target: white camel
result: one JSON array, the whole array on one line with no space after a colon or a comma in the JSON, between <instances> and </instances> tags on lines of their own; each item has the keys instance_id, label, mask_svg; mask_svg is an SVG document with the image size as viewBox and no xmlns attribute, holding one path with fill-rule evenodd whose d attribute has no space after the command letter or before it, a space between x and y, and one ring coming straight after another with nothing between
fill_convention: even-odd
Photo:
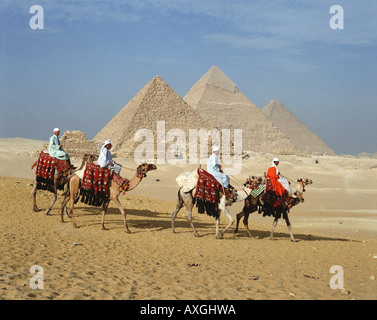
<instances>
[{"instance_id":1,"label":"white camel","mask_svg":"<svg viewBox=\"0 0 377 320\"><path fill-rule=\"evenodd\" d=\"M192 210L195 204L196 185L199 177L189 173L185 173L177 177L177 182L180 177L185 176L186 177L191 176L190 182L188 184L192 187L186 188L181 185L178 191L178 197L176 207L171 216L171 220L172 232L175 233L175 220L177 215L181 208L186 207L187 219L193 230L195 236L199 236L199 235L193 223L192 218ZM228 209L227 202L226 198L223 191L220 191L220 201L218 207L220 214L216 218L216 239L222 239L224 234L232 225L235 221L235 218L230 213ZM250 195L251 191L249 188L243 188L242 190L236 192L235 202L243 201ZM219 231L219 227L221 212L223 212L229 220L229 224L224 228L222 232Z\"/></svg>"}]
</instances>

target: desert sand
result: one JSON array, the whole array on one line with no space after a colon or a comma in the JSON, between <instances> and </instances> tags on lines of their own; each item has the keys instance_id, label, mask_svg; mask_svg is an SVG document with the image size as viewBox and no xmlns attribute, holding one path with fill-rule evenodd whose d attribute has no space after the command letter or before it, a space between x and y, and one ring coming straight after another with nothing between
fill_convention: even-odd
<instances>
[{"instance_id":1,"label":"desert sand","mask_svg":"<svg viewBox=\"0 0 377 320\"><path fill-rule=\"evenodd\" d=\"M125 234L123 227L123 221L118 209L111 202L105 222L108 232L100 229L101 209L88 206L79 202L74 209L78 229L73 228L70 219L60 223L61 191L50 216L44 214L52 199L52 193L38 190L37 199L40 212L33 212L31 194L33 171L29 168L37 158L28 154L43 147L44 141L13 138L0 140L0 235L1 244L0 277L0 299L64 300L69 299L120 299L124 300L175 299L243 300L262 299L302 300L307 299L363 300L377 298L377 159L331 156L281 156L279 168L284 175L292 179L303 177L312 179L315 183L307 187L304 203L292 209L290 218L295 236L299 241L295 243L290 242L288 230L282 220L277 227L274 241L269 240L272 218L252 213L248 223L256 239L250 239L241 223L239 232L234 236L234 225L221 241L215 238L215 220L194 210L194 223L202 237L194 237L183 210L178 214L175 235L171 231L171 214L174 209L178 189L175 178L181 172L195 170L195 165L158 165L157 171L150 172L136 189L119 197L127 213L128 224L133 234ZM248 175L262 175L268 168L274 155L251 153L243 162L243 172L230 180L239 190ZM29 269L35 265L42 266L44 275L43 289L32 290L29 282L33 275ZM332 289L329 282L335 274L330 273L330 267L340 265L344 272L344 289ZM116 158L125 167L120 174L130 179L136 166L132 159ZM238 202L229 208L234 216L241 211L243 204ZM225 227L229 220L222 216L221 227ZM74 158L72 163L79 164L81 160Z\"/></svg>"}]
</instances>

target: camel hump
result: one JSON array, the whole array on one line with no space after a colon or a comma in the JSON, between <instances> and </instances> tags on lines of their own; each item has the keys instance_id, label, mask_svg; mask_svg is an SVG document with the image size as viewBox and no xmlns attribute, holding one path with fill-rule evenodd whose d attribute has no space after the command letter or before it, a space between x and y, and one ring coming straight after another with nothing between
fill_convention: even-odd
<instances>
[{"instance_id":1,"label":"camel hump","mask_svg":"<svg viewBox=\"0 0 377 320\"><path fill-rule=\"evenodd\" d=\"M75 171L74 174L76 174L81 180L83 179L86 167L86 164L85 167L83 169Z\"/></svg>"},{"instance_id":2,"label":"camel hump","mask_svg":"<svg viewBox=\"0 0 377 320\"><path fill-rule=\"evenodd\" d=\"M178 185L183 192L188 192L195 188L198 180L198 177L197 170L192 171L194 172L185 172L180 174L176 179L176 181Z\"/></svg>"}]
</instances>

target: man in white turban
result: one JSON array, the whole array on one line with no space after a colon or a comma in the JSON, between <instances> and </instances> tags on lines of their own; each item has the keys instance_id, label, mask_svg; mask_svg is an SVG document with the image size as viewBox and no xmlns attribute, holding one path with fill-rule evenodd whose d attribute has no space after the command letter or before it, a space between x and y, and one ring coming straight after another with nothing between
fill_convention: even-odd
<instances>
[{"instance_id":1,"label":"man in white turban","mask_svg":"<svg viewBox=\"0 0 377 320\"><path fill-rule=\"evenodd\" d=\"M219 163L218 156L220 151L219 147L215 146L212 149L212 153L208 160L207 165L207 172L214 176L217 181L225 188L229 188L229 177L224 173L223 173L221 165Z\"/></svg>"},{"instance_id":2,"label":"man in white turban","mask_svg":"<svg viewBox=\"0 0 377 320\"><path fill-rule=\"evenodd\" d=\"M58 137L60 134L60 129L58 128L54 128L54 134L50 137L49 142L49 150L48 150L51 157L54 157L60 160L66 160L70 161L70 158L68 154L63 149Z\"/></svg>"},{"instance_id":3,"label":"man in white turban","mask_svg":"<svg viewBox=\"0 0 377 320\"><path fill-rule=\"evenodd\" d=\"M119 174L121 170L122 165L118 164L111 158L111 154L110 150L112 146L111 141L107 139L101 148L100 154L98 159L98 163L102 168L106 168L110 169Z\"/></svg>"}]
</instances>

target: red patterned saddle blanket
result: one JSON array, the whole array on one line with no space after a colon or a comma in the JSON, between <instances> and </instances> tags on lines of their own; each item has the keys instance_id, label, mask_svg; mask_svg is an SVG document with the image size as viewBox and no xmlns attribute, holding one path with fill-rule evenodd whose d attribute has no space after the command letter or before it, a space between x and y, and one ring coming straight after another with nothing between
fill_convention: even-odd
<instances>
[{"instance_id":1,"label":"red patterned saddle blanket","mask_svg":"<svg viewBox=\"0 0 377 320\"><path fill-rule=\"evenodd\" d=\"M83 178L81 183L80 192L81 202L91 205L97 206L101 206L105 200L109 198L109 184L111 180L112 176L112 171L109 169L103 168L93 163L87 163L85 169Z\"/></svg>"},{"instance_id":2,"label":"red patterned saddle blanket","mask_svg":"<svg viewBox=\"0 0 377 320\"><path fill-rule=\"evenodd\" d=\"M289 206L292 200L292 198L291 198L286 190L284 190L282 197L276 195L275 191L274 190L270 179L267 179L266 184L266 193L264 197L264 202L271 206L276 208L279 207L284 207Z\"/></svg>"},{"instance_id":3,"label":"red patterned saddle blanket","mask_svg":"<svg viewBox=\"0 0 377 320\"><path fill-rule=\"evenodd\" d=\"M220 193L223 193L225 190L225 194L227 201L227 205L231 205L231 203L235 201L236 195L236 190L232 188L227 188L223 189L222 185L211 174L206 171L202 169L198 169L198 180L196 188L196 192L195 196L199 213L204 213L205 210L208 215L218 217L219 213L218 205L220 201Z\"/></svg>"},{"instance_id":4,"label":"red patterned saddle blanket","mask_svg":"<svg viewBox=\"0 0 377 320\"><path fill-rule=\"evenodd\" d=\"M86 204L96 206L101 206L109 197L110 193L109 188L111 180L118 184L120 191L124 194L128 190L129 186L129 179L124 179L118 174L109 169L100 167L100 166L93 163L87 163L84 171L84 175L81 183L80 192L81 202L84 202Z\"/></svg>"},{"instance_id":5,"label":"red patterned saddle blanket","mask_svg":"<svg viewBox=\"0 0 377 320\"><path fill-rule=\"evenodd\" d=\"M198 169L198 180L196 188L196 192L195 197L200 200L212 203L219 203L220 201L220 193L221 185L211 174L206 171L202 169Z\"/></svg>"},{"instance_id":6,"label":"red patterned saddle blanket","mask_svg":"<svg viewBox=\"0 0 377 320\"><path fill-rule=\"evenodd\" d=\"M54 183L55 169L58 174L57 180L62 177L66 177L69 173L71 169L70 163L66 160L60 160L56 158L52 157L47 153L42 151L40 154L38 159L36 163L37 168L36 169L36 174L37 188L39 189L48 190L54 193ZM58 185L58 189L62 189L64 185ZM34 164L32 168L36 165Z\"/></svg>"}]
</instances>

